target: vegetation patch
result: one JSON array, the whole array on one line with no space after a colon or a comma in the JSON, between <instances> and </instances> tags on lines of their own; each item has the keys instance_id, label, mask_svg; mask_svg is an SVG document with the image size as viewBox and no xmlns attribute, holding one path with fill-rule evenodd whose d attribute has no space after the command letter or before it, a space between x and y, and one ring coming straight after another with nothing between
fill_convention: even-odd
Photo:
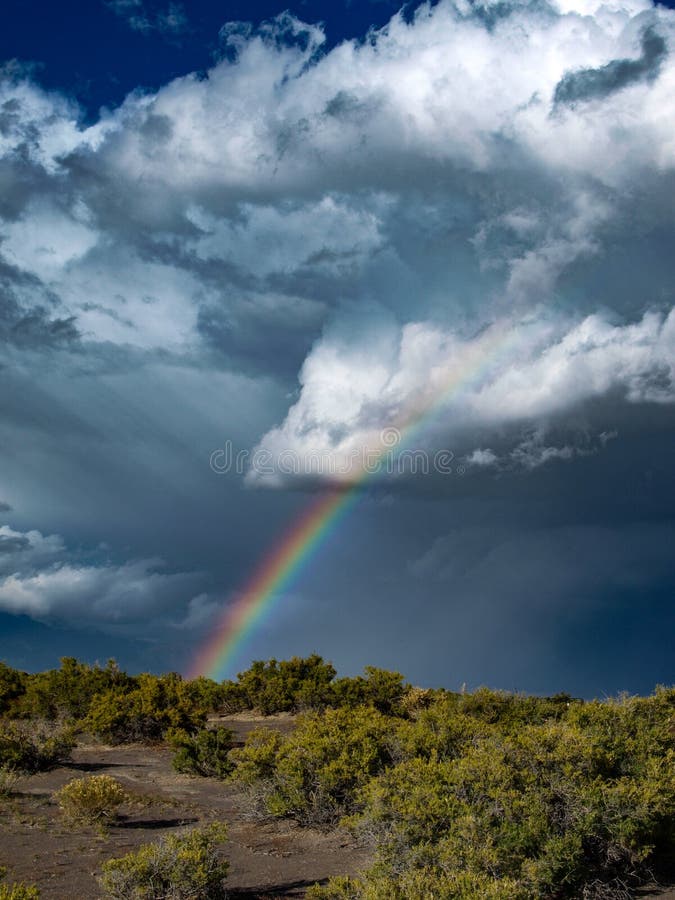
<instances>
[{"instance_id":1,"label":"vegetation patch","mask_svg":"<svg viewBox=\"0 0 675 900\"><path fill-rule=\"evenodd\" d=\"M137 677L135 687L131 690L112 689L93 697L87 715L82 724L85 730L111 743L148 742L161 741L171 730L180 729L189 733L197 730L205 724L208 710L190 688L189 683L174 675L161 676L142 675Z\"/></svg>"},{"instance_id":2,"label":"vegetation patch","mask_svg":"<svg viewBox=\"0 0 675 900\"><path fill-rule=\"evenodd\" d=\"M227 828L223 823L214 823L209 826L191 830L181 835L171 835L163 838L158 842L145 845L138 850L118 859L110 860L103 865L100 883L106 897L116 900L211 900L223 900L227 895L224 885L228 870L228 863L220 858L217 847L226 840Z\"/></svg>"},{"instance_id":3,"label":"vegetation patch","mask_svg":"<svg viewBox=\"0 0 675 900\"><path fill-rule=\"evenodd\" d=\"M360 811L347 824L376 843L377 862L362 879L336 880L309 893L314 900L429 897L510 898L521 900L569 897L629 897L632 890L669 865L675 849L675 690L659 689L652 698L627 698L599 703L561 703L482 692L479 697L455 697L427 710L417 721L399 725L401 759L366 782L355 802Z\"/></svg>"},{"instance_id":4,"label":"vegetation patch","mask_svg":"<svg viewBox=\"0 0 675 900\"><path fill-rule=\"evenodd\" d=\"M0 867L0 900L39 900L40 894L36 886L22 883L17 883L7 884L3 883L7 873L6 867Z\"/></svg>"},{"instance_id":5,"label":"vegetation patch","mask_svg":"<svg viewBox=\"0 0 675 900\"><path fill-rule=\"evenodd\" d=\"M243 748L232 751L231 758L235 766L234 777L242 783L261 790L266 811L275 816L291 816L306 825L333 825L346 813L353 811L357 791L392 762L392 722L372 707L341 708L302 716L294 732L284 739L276 732L261 730L252 733Z\"/></svg>"},{"instance_id":6,"label":"vegetation patch","mask_svg":"<svg viewBox=\"0 0 675 900\"><path fill-rule=\"evenodd\" d=\"M217 727L212 729L203 729L191 735L182 730L176 730L169 735L169 742L174 750L172 764L175 770L181 773L208 777L225 778L230 774L234 766L229 754L233 746L234 734L230 728Z\"/></svg>"},{"instance_id":7,"label":"vegetation patch","mask_svg":"<svg viewBox=\"0 0 675 900\"><path fill-rule=\"evenodd\" d=\"M362 677L337 679L333 666L315 654L305 659L258 661L234 680L221 684L202 678L186 682L178 674L127 676L112 662L102 669L63 659L60 669L34 676L0 665L0 792L9 795L17 774L39 772L65 760L73 747L73 732L78 726L111 743L168 741L174 752L173 765L178 772L232 780L244 788L251 812L327 829L340 823L373 850L374 865L358 878L338 878L309 890L312 900L415 900L425 898L542 900L626 898L648 881L671 881L675 846L675 688L658 688L652 696L584 702L565 694L542 698L482 689L467 694L410 687L399 673L368 667ZM226 867L216 852L222 831L199 829L143 847L139 852L107 864L101 879L109 897L222 897ZM120 784L108 776L93 776L68 783L56 796L69 819L100 825L112 821L127 797ZM243 747L233 747L233 732L223 727L206 728L209 713L245 710L297 713L296 727L289 735L263 728L250 732Z\"/></svg>"},{"instance_id":8,"label":"vegetation patch","mask_svg":"<svg viewBox=\"0 0 675 900\"><path fill-rule=\"evenodd\" d=\"M56 729L35 723L11 722L0 722L0 767L18 772L31 773L48 770L64 762L69 758L75 743L72 729Z\"/></svg>"},{"instance_id":9,"label":"vegetation patch","mask_svg":"<svg viewBox=\"0 0 675 900\"><path fill-rule=\"evenodd\" d=\"M19 773L14 769L3 765L0 769L0 799L5 799L11 796L20 778Z\"/></svg>"},{"instance_id":10,"label":"vegetation patch","mask_svg":"<svg viewBox=\"0 0 675 900\"><path fill-rule=\"evenodd\" d=\"M55 798L66 819L75 824L93 824L101 826L112 822L117 818L119 807L128 801L129 797L119 781L108 775L94 775L70 781L55 794Z\"/></svg>"}]
</instances>

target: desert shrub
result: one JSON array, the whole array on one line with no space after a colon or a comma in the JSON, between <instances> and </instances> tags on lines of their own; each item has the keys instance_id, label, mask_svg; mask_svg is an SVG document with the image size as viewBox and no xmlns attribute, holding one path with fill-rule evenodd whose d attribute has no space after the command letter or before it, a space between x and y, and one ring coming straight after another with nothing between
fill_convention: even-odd
<instances>
[{"instance_id":1,"label":"desert shrub","mask_svg":"<svg viewBox=\"0 0 675 900\"><path fill-rule=\"evenodd\" d=\"M39 900L40 894L36 886L19 883L10 884L10 885L0 883L0 900ZM0 867L0 882L4 882L7 872L5 867Z\"/></svg>"},{"instance_id":2,"label":"desert shrub","mask_svg":"<svg viewBox=\"0 0 675 900\"><path fill-rule=\"evenodd\" d=\"M188 702L195 708L203 709L209 712L219 712L224 708L227 695L226 683L220 684L212 679L201 676L195 679L184 682L183 693Z\"/></svg>"},{"instance_id":3,"label":"desert shrub","mask_svg":"<svg viewBox=\"0 0 675 900\"><path fill-rule=\"evenodd\" d=\"M133 684L133 679L120 670L114 660L110 660L105 668L84 664L71 657L63 657L61 661L61 668L27 676L24 692L16 706L17 713L25 717L32 717L51 720L64 719L79 720L87 714L92 700L96 695L113 688L119 691L129 690Z\"/></svg>"},{"instance_id":4,"label":"desert shrub","mask_svg":"<svg viewBox=\"0 0 675 900\"><path fill-rule=\"evenodd\" d=\"M285 740L279 732L274 730L262 728L253 730L247 735L244 747L231 750L230 758L235 768L236 779L242 783L250 785L260 781L268 781L274 778L279 753Z\"/></svg>"},{"instance_id":5,"label":"desert shrub","mask_svg":"<svg viewBox=\"0 0 675 900\"><path fill-rule=\"evenodd\" d=\"M445 759L460 756L468 747L477 745L482 741L491 740L496 732L495 727L483 722L479 719L459 711L453 697L445 696L435 701L426 709L416 710L413 720L399 726L397 733L399 747L397 757L398 761L412 757Z\"/></svg>"},{"instance_id":6,"label":"desert shrub","mask_svg":"<svg viewBox=\"0 0 675 900\"><path fill-rule=\"evenodd\" d=\"M363 895L364 886L363 882L359 879L342 876L336 876L329 879L327 883L323 885L316 884L309 887L306 892L305 896L306 900L359 900Z\"/></svg>"},{"instance_id":7,"label":"desert shrub","mask_svg":"<svg viewBox=\"0 0 675 900\"><path fill-rule=\"evenodd\" d=\"M387 718L372 708L358 707L354 709L329 709L322 713L310 713L302 717L293 733L284 739L273 732L258 731L251 734L243 748L231 752L230 756L235 766L234 777L247 784L257 784L266 787L265 804L268 812L275 816L291 816L305 824L322 825L335 822L346 813L352 811L357 790L391 761L391 725Z\"/></svg>"},{"instance_id":8,"label":"desert shrub","mask_svg":"<svg viewBox=\"0 0 675 900\"><path fill-rule=\"evenodd\" d=\"M0 769L0 799L10 797L17 783L20 779L20 775L14 768L3 766Z\"/></svg>"},{"instance_id":9,"label":"desert shrub","mask_svg":"<svg viewBox=\"0 0 675 900\"><path fill-rule=\"evenodd\" d=\"M234 714L250 708L248 699L244 691L238 683L230 680L228 680L220 684L220 711L227 714Z\"/></svg>"},{"instance_id":10,"label":"desert shrub","mask_svg":"<svg viewBox=\"0 0 675 900\"><path fill-rule=\"evenodd\" d=\"M23 883L14 883L9 885L0 884L0 900L39 900L40 893L37 887L33 885L27 885Z\"/></svg>"},{"instance_id":11,"label":"desert shrub","mask_svg":"<svg viewBox=\"0 0 675 900\"><path fill-rule=\"evenodd\" d=\"M431 689L424 689L419 687L409 686L399 701L402 712L409 717L415 717L420 711L428 708L433 704L436 699L436 692Z\"/></svg>"},{"instance_id":12,"label":"desert shrub","mask_svg":"<svg viewBox=\"0 0 675 900\"><path fill-rule=\"evenodd\" d=\"M73 823L84 824L102 824L115 820L119 807L130 799L119 781L108 775L94 775L67 782L54 796L65 817Z\"/></svg>"},{"instance_id":13,"label":"desert shrub","mask_svg":"<svg viewBox=\"0 0 675 900\"><path fill-rule=\"evenodd\" d=\"M191 695L190 685L175 674L160 677L144 674L136 678L137 687L130 691L111 690L94 697L82 726L91 733L111 743L152 742L161 740L170 730L179 729L192 734L206 723L207 709L202 704L202 698Z\"/></svg>"},{"instance_id":14,"label":"desert shrub","mask_svg":"<svg viewBox=\"0 0 675 900\"><path fill-rule=\"evenodd\" d=\"M16 708L18 702L25 692L28 678L27 674L14 669L8 666L4 663L0 661L0 716L15 714Z\"/></svg>"},{"instance_id":15,"label":"desert shrub","mask_svg":"<svg viewBox=\"0 0 675 900\"><path fill-rule=\"evenodd\" d=\"M331 699L331 705L338 707L344 706L351 707L362 705L371 705L381 712L388 715L398 715L404 712L403 700L410 688L404 681L403 675L374 667L368 666L364 669L366 677L346 678L339 679L332 684Z\"/></svg>"},{"instance_id":16,"label":"desert shrub","mask_svg":"<svg viewBox=\"0 0 675 900\"><path fill-rule=\"evenodd\" d=\"M552 697L539 697L481 687L472 692L455 693L447 691L434 691L434 700L441 701L445 710L461 713L486 725L496 725L503 731L515 730L524 725L541 724L548 721L558 721L566 717L570 706L582 703L567 694L559 694Z\"/></svg>"},{"instance_id":17,"label":"desert shrub","mask_svg":"<svg viewBox=\"0 0 675 900\"><path fill-rule=\"evenodd\" d=\"M266 716L281 712L298 712L316 710L332 707L370 705L387 714L404 712L403 700L410 689L404 682L402 674L366 666L365 676L335 680L336 669L315 653L305 658L295 656L289 660L254 661L250 668L238 674L236 681L227 681L220 684L201 678L189 683L193 692L200 695L202 704L209 709L234 713L247 709L256 709Z\"/></svg>"},{"instance_id":18,"label":"desert shrub","mask_svg":"<svg viewBox=\"0 0 675 900\"><path fill-rule=\"evenodd\" d=\"M142 846L139 850L118 859L110 860L103 864L100 882L106 897L112 900L198 900L220 900L227 896L223 883L228 871L228 864L219 858L216 846L225 840L227 832L226 825L215 823L207 827L192 830L182 835L170 835L155 843Z\"/></svg>"},{"instance_id":19,"label":"desert shrub","mask_svg":"<svg viewBox=\"0 0 675 900\"><path fill-rule=\"evenodd\" d=\"M331 684L337 672L332 665L324 662L320 656L314 654L306 658L294 657L290 660L279 662L273 658L267 662L255 661L249 669L238 675L237 691L246 708L259 710L265 715L286 711L322 708L331 701Z\"/></svg>"},{"instance_id":20,"label":"desert shrub","mask_svg":"<svg viewBox=\"0 0 675 900\"><path fill-rule=\"evenodd\" d=\"M365 678L367 689L367 702L386 715L392 715L401 713L401 702L408 689L402 674L368 666L364 670L366 674Z\"/></svg>"},{"instance_id":21,"label":"desert shrub","mask_svg":"<svg viewBox=\"0 0 675 900\"><path fill-rule=\"evenodd\" d=\"M369 691L366 679L362 676L358 676L353 678L347 677L337 679L331 684L330 706L337 708L345 707L352 708L368 704L368 699Z\"/></svg>"},{"instance_id":22,"label":"desert shrub","mask_svg":"<svg viewBox=\"0 0 675 900\"><path fill-rule=\"evenodd\" d=\"M570 723L550 721L542 725L525 726L516 732L504 732L494 727L477 742L469 741L443 760L434 751L426 758L412 757L387 770L364 786L359 827L378 841L378 864L365 878L359 897L379 897L380 886L392 879L399 887L388 896L427 896L411 890L416 878L439 896L506 897L586 896L592 885L610 886L646 878L650 868L668 860L675 846L675 750L634 760L631 774L616 778L612 770L612 756L592 732ZM466 884L447 893L442 884L454 885L458 878Z\"/></svg>"},{"instance_id":23,"label":"desert shrub","mask_svg":"<svg viewBox=\"0 0 675 900\"><path fill-rule=\"evenodd\" d=\"M575 724L589 734L605 755L609 773L617 776L637 774L647 759L656 755L663 755L675 746L675 689L658 687L652 697L631 697L625 696L601 702L595 701L570 707L566 720Z\"/></svg>"},{"instance_id":24,"label":"desert shrub","mask_svg":"<svg viewBox=\"0 0 675 900\"><path fill-rule=\"evenodd\" d=\"M172 764L175 770L182 773L210 777L224 778L233 770L233 765L229 758L229 752L233 746L234 733L229 729L222 726L212 729L203 729L192 735L179 729L169 734L169 741L174 750Z\"/></svg>"},{"instance_id":25,"label":"desert shrub","mask_svg":"<svg viewBox=\"0 0 675 900\"><path fill-rule=\"evenodd\" d=\"M340 877L332 878L324 885L311 886L306 893L306 900L523 900L527 896L520 887L512 881L467 873L446 873L424 869L403 872L398 879L384 874L370 873L363 878L350 878Z\"/></svg>"},{"instance_id":26,"label":"desert shrub","mask_svg":"<svg viewBox=\"0 0 675 900\"><path fill-rule=\"evenodd\" d=\"M13 722L0 724L0 766L22 772L31 773L48 770L67 760L74 746L74 739L70 729L58 729Z\"/></svg>"}]
</instances>

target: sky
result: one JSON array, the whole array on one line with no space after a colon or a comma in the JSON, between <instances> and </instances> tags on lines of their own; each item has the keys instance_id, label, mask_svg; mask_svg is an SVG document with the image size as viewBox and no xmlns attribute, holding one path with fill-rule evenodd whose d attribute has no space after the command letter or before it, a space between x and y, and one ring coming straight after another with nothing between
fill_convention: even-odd
<instances>
[{"instance_id":1,"label":"sky","mask_svg":"<svg viewBox=\"0 0 675 900\"><path fill-rule=\"evenodd\" d=\"M407 467L364 482L359 501L272 605L232 663L241 671L252 659L320 653L347 676L370 664L401 671L414 684L603 696L623 690L644 693L674 678L675 203L675 10L643 0L440 1L433 4L307 0L302 3L112 0L53 3L7 0L0 53L0 659L30 671L55 665L64 654L102 663L112 655L131 671L184 671L262 561L334 475L314 462L353 460L395 424L421 460L451 459L452 466Z\"/></svg>"}]
</instances>

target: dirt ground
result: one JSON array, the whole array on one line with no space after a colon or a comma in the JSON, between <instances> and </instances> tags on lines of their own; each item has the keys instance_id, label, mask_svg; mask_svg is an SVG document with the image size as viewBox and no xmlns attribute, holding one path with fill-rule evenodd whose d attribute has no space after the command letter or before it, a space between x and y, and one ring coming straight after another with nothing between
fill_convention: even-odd
<instances>
[{"instance_id":1,"label":"dirt ground","mask_svg":"<svg viewBox=\"0 0 675 900\"><path fill-rule=\"evenodd\" d=\"M172 771L170 750L141 746L110 747L92 744L75 749L70 765L20 780L11 799L0 807L0 864L8 867L8 879L38 884L44 900L85 900L102 897L95 877L103 860L118 857L165 834L216 820L228 822L229 836L223 852L230 864L227 886L232 898L302 897L307 886L336 874L353 874L368 863L368 853L341 831L327 833L299 827L290 822L259 823L247 818L246 800L235 788L215 779L193 778ZM123 810L124 818L102 837L94 828L75 829L65 825L51 795L70 779L96 773L114 775L139 802ZM242 741L246 733L264 721L250 716L222 720ZM289 716L264 719L265 726L288 731L293 723Z\"/></svg>"}]
</instances>

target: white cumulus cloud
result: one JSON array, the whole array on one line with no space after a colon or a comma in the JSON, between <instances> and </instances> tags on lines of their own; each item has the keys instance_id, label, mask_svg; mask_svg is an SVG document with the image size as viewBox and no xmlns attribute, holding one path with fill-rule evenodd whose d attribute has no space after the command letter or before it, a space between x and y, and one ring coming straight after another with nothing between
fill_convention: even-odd
<instances>
[{"instance_id":1,"label":"white cumulus cloud","mask_svg":"<svg viewBox=\"0 0 675 900\"><path fill-rule=\"evenodd\" d=\"M156 558L135 560L118 565L105 561L99 563L78 561L76 554L69 550L59 535L44 535L35 530L23 533L2 525L0 529L0 609L6 612L26 615L41 621L59 621L76 624L81 620L105 626L160 622L169 614L182 613L186 627L203 617L203 611L207 598L196 590L202 579L201 573L167 572L164 561Z\"/></svg>"},{"instance_id":2,"label":"white cumulus cloud","mask_svg":"<svg viewBox=\"0 0 675 900\"><path fill-rule=\"evenodd\" d=\"M431 437L418 429L420 420L434 426L433 436L451 444L474 429L499 428L505 424L544 421L586 402L618 390L628 403L675 403L675 309L667 315L648 313L633 324L612 324L597 314L568 325L540 319L496 325L471 338L424 323L407 324L386 341L372 341L368 336L348 343L328 336L316 346L301 371L301 393L282 424L264 435L257 454L276 461L293 453L300 461L321 455L333 456L347 479L357 476L362 449L386 448L386 428L397 428L405 440L409 431L422 443ZM511 457L530 469L553 458L568 459L576 455L572 447L545 446L540 438L520 443ZM255 483L284 483L283 472L273 471L250 470L248 479ZM493 450L475 448L467 458L473 465L484 466L497 461ZM301 473L312 473L309 464L299 467ZM358 460L351 469L344 462L350 459Z\"/></svg>"}]
</instances>

